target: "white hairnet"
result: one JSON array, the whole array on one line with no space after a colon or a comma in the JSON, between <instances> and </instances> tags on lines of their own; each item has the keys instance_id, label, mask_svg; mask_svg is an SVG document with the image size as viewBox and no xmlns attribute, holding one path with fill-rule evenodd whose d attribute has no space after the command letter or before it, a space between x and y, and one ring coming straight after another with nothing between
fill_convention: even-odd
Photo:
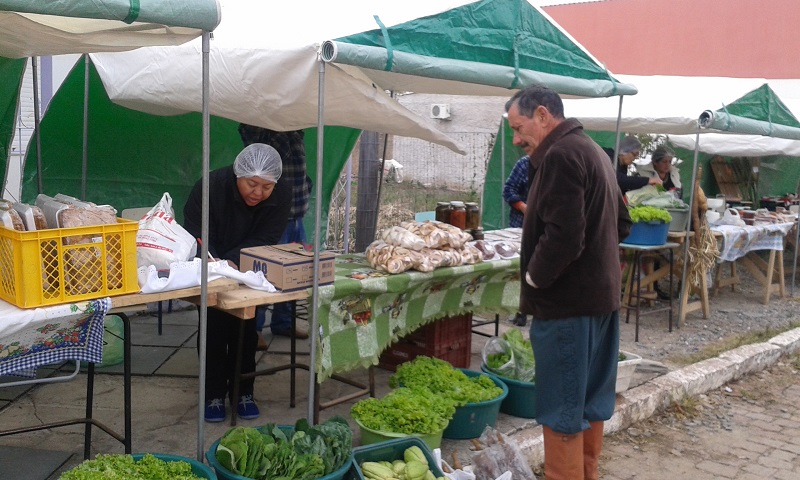
<instances>
[{"instance_id":1,"label":"white hairnet","mask_svg":"<svg viewBox=\"0 0 800 480\"><path fill-rule=\"evenodd\" d=\"M234 172L237 178L244 177L259 177L265 180L273 182L277 182L282 173L282 162L279 153L272 147L268 145L260 143L254 143L243 149L237 156L234 163Z\"/></svg>"}]
</instances>

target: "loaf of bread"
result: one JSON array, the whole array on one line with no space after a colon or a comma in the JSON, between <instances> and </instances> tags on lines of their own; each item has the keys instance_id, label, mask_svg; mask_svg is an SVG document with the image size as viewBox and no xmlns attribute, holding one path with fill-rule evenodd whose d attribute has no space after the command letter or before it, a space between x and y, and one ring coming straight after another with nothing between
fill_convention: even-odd
<instances>
[{"instance_id":1,"label":"loaf of bread","mask_svg":"<svg viewBox=\"0 0 800 480\"><path fill-rule=\"evenodd\" d=\"M96 235L88 234L64 236L63 241L65 245L74 245L87 244L86 247L68 249L65 253L65 277L68 281L66 286L70 294L83 294L100 291L102 286L102 258L100 245L92 245L103 240ZM99 206L84 208L70 207L58 211L58 222L61 228L104 225L117 223L116 210L109 206ZM108 251L106 257L107 283L109 289L120 288L122 283L121 270L119 260L112 251Z\"/></svg>"},{"instance_id":2,"label":"loaf of bread","mask_svg":"<svg viewBox=\"0 0 800 480\"><path fill-rule=\"evenodd\" d=\"M20 216L17 211L10 207L10 205L6 203L2 203L0 206L0 220L5 228L21 231L25 231L25 226Z\"/></svg>"},{"instance_id":3,"label":"loaf of bread","mask_svg":"<svg viewBox=\"0 0 800 480\"><path fill-rule=\"evenodd\" d=\"M42 211L39 207L25 204L23 203L17 202L13 204L13 209L18 212L22 220L27 231L34 231L47 229L48 227L45 217Z\"/></svg>"}]
</instances>

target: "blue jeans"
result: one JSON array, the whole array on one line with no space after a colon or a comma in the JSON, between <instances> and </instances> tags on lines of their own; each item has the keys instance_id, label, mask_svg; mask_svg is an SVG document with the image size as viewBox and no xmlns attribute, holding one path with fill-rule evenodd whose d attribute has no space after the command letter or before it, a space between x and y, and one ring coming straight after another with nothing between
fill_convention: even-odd
<instances>
[{"instance_id":1,"label":"blue jeans","mask_svg":"<svg viewBox=\"0 0 800 480\"><path fill-rule=\"evenodd\" d=\"M275 303L272 308L272 314L270 326L273 333L277 331L286 331L291 328L291 319L292 313L291 306L291 302ZM306 243L306 237L302 218L290 219L283 234L278 243L283 244L295 242L302 243ZM256 327L257 331L261 331L265 324L266 320L265 316L267 307L261 306L256 308Z\"/></svg>"},{"instance_id":2,"label":"blue jeans","mask_svg":"<svg viewBox=\"0 0 800 480\"><path fill-rule=\"evenodd\" d=\"M544 320L534 318L530 328L530 336L535 358L536 384L535 394L537 410L536 421L560 433L569 434L577 433L589 428L589 422L608 420L614 414L616 380L619 344L619 315L617 311L605 315L571 317L562 319Z\"/></svg>"}]
</instances>

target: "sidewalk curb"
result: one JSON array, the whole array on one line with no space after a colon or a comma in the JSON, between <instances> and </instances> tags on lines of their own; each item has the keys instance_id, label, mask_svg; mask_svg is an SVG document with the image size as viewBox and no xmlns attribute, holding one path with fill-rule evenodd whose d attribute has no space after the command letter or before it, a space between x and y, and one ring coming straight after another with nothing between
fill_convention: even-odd
<instances>
[{"instance_id":1,"label":"sidewalk curb","mask_svg":"<svg viewBox=\"0 0 800 480\"><path fill-rule=\"evenodd\" d=\"M763 343L745 345L723 353L717 357L705 360L655 378L618 395L615 412L611 419L605 422L604 431L606 435L622 430L635 423L646 419L673 402L685 396L694 396L702 394L748 374L761 371L774 364L783 356L800 351L800 327L778 335ZM531 465L541 465L544 460L544 450L541 425L513 433L513 437Z\"/></svg>"}]
</instances>

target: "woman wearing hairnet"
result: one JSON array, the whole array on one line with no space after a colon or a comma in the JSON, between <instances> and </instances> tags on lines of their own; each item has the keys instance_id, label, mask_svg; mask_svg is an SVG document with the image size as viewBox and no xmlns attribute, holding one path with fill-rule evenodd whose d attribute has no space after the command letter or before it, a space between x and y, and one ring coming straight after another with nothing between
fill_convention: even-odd
<instances>
[{"instance_id":1,"label":"woman wearing hairnet","mask_svg":"<svg viewBox=\"0 0 800 480\"><path fill-rule=\"evenodd\" d=\"M209 175L208 252L217 260L227 260L234 268L238 268L241 248L277 244L287 224L291 203L291 186L279 180L282 173L281 157L273 147L256 143L248 146L237 155L233 165L214 170ZM237 415L245 420L259 417L259 410L253 399L254 379L241 379L239 398L232 399L239 325L245 329L241 358L241 373L254 372L257 337L255 321L240 321L236 316L208 307L205 397L205 421L220 422L226 418L225 397L229 399L232 407L236 401ZM184 208L184 221L186 230L199 239L201 234L202 183L198 181L194 186Z\"/></svg>"}]
</instances>

